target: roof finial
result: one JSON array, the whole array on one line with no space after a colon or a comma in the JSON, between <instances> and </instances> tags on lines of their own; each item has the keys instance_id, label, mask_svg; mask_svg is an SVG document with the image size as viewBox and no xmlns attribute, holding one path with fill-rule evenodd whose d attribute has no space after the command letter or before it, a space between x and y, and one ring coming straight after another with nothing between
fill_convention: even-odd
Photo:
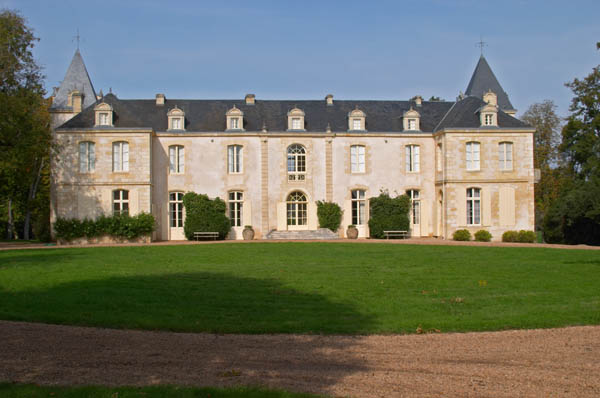
<instances>
[{"instance_id":1,"label":"roof finial","mask_svg":"<svg viewBox=\"0 0 600 398\"><path fill-rule=\"evenodd\" d=\"M75 39L77 43L77 51L79 51L80 39L79 28L77 28L77 32L76 36L73 36L73 39Z\"/></svg>"},{"instance_id":2,"label":"roof finial","mask_svg":"<svg viewBox=\"0 0 600 398\"><path fill-rule=\"evenodd\" d=\"M480 34L480 41L475 44L480 47L481 56L483 57L483 49L486 45L487 47L487 42L484 42L482 37Z\"/></svg>"}]
</instances>

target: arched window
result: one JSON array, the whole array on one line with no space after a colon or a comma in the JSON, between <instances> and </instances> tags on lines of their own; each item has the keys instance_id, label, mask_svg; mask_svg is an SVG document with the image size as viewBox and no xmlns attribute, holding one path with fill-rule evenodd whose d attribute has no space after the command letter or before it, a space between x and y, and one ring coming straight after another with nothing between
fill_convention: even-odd
<instances>
[{"instance_id":1,"label":"arched window","mask_svg":"<svg viewBox=\"0 0 600 398\"><path fill-rule=\"evenodd\" d=\"M92 172L95 170L95 143L93 142L84 141L79 143L79 168L81 173Z\"/></svg>"},{"instance_id":2,"label":"arched window","mask_svg":"<svg viewBox=\"0 0 600 398\"><path fill-rule=\"evenodd\" d=\"M500 170L513 170L513 146L512 142L500 142L499 145L499 166Z\"/></svg>"},{"instance_id":3,"label":"arched window","mask_svg":"<svg viewBox=\"0 0 600 398\"><path fill-rule=\"evenodd\" d=\"M243 192L239 191L233 191L229 193L228 197L229 211L230 219L232 227L238 227L242 226L243 214L242 216L243 206Z\"/></svg>"},{"instance_id":4,"label":"arched window","mask_svg":"<svg viewBox=\"0 0 600 398\"><path fill-rule=\"evenodd\" d=\"M351 173L365 173L365 146L361 145L352 145L350 149L351 149L350 153L351 157Z\"/></svg>"},{"instance_id":5,"label":"arched window","mask_svg":"<svg viewBox=\"0 0 600 398\"><path fill-rule=\"evenodd\" d=\"M294 191L288 196L287 201L287 225L292 226L307 225L307 201L306 197L303 193L298 191Z\"/></svg>"},{"instance_id":6,"label":"arched window","mask_svg":"<svg viewBox=\"0 0 600 398\"><path fill-rule=\"evenodd\" d=\"M288 147L287 152L287 161L288 181L301 181L305 180L306 166L306 150L302 145L298 144L293 144Z\"/></svg>"},{"instance_id":7,"label":"arched window","mask_svg":"<svg viewBox=\"0 0 600 398\"><path fill-rule=\"evenodd\" d=\"M170 227L176 228L183 227L183 192L171 192L169 195L169 223Z\"/></svg>"},{"instance_id":8,"label":"arched window","mask_svg":"<svg viewBox=\"0 0 600 398\"><path fill-rule=\"evenodd\" d=\"M173 175L174 174L184 173L184 146L180 145L173 145L169 147L170 171Z\"/></svg>"},{"instance_id":9,"label":"arched window","mask_svg":"<svg viewBox=\"0 0 600 398\"><path fill-rule=\"evenodd\" d=\"M420 194L419 190L407 190L406 193L411 199L412 204L411 209L411 218L412 224L420 224Z\"/></svg>"},{"instance_id":10,"label":"arched window","mask_svg":"<svg viewBox=\"0 0 600 398\"><path fill-rule=\"evenodd\" d=\"M119 141L117 142L113 142L113 171L121 172L122 171L129 171L129 146L128 142L124 141Z\"/></svg>"},{"instance_id":11,"label":"arched window","mask_svg":"<svg viewBox=\"0 0 600 398\"><path fill-rule=\"evenodd\" d=\"M481 225L481 190L478 188L468 188L466 197L467 203L467 225Z\"/></svg>"},{"instance_id":12,"label":"arched window","mask_svg":"<svg viewBox=\"0 0 600 398\"><path fill-rule=\"evenodd\" d=\"M366 206L365 191L358 189L351 191L352 213L352 225L365 225Z\"/></svg>"},{"instance_id":13,"label":"arched window","mask_svg":"<svg viewBox=\"0 0 600 398\"><path fill-rule=\"evenodd\" d=\"M243 148L242 145L228 145L228 173L232 174L242 173L242 152Z\"/></svg>"},{"instance_id":14,"label":"arched window","mask_svg":"<svg viewBox=\"0 0 600 398\"><path fill-rule=\"evenodd\" d=\"M406 172L419 172L420 168L420 147L417 145L406 145L405 150Z\"/></svg>"},{"instance_id":15,"label":"arched window","mask_svg":"<svg viewBox=\"0 0 600 398\"><path fill-rule=\"evenodd\" d=\"M467 170L480 170L480 142L466 142L466 166Z\"/></svg>"},{"instance_id":16,"label":"arched window","mask_svg":"<svg viewBox=\"0 0 600 398\"><path fill-rule=\"evenodd\" d=\"M114 190L113 193L113 215L119 215L128 214L129 210L129 196L127 190Z\"/></svg>"}]
</instances>

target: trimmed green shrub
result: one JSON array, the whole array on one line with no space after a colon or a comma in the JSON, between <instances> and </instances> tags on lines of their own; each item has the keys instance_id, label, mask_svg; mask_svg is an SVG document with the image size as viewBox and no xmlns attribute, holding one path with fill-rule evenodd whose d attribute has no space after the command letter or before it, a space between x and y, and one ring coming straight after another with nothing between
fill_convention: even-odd
<instances>
[{"instance_id":1,"label":"trimmed green shrub","mask_svg":"<svg viewBox=\"0 0 600 398\"><path fill-rule=\"evenodd\" d=\"M334 232L338 230L341 223L342 217L342 211L340 207L337 203L329 202L317 201L317 214L320 228L327 228Z\"/></svg>"},{"instance_id":2,"label":"trimmed green shrub","mask_svg":"<svg viewBox=\"0 0 600 398\"><path fill-rule=\"evenodd\" d=\"M469 230L465 229L459 229L461 230L456 230L453 234L453 240L458 241L470 241L471 239L471 234Z\"/></svg>"},{"instance_id":3,"label":"trimmed green shrub","mask_svg":"<svg viewBox=\"0 0 600 398\"><path fill-rule=\"evenodd\" d=\"M474 235L474 237L476 241L485 242L490 242L492 238L492 236L490 232L486 230L478 230Z\"/></svg>"},{"instance_id":4,"label":"trimmed green shrub","mask_svg":"<svg viewBox=\"0 0 600 398\"><path fill-rule=\"evenodd\" d=\"M502 242L518 242L518 232L516 231L505 231L502 236Z\"/></svg>"},{"instance_id":5,"label":"trimmed green shrub","mask_svg":"<svg viewBox=\"0 0 600 398\"><path fill-rule=\"evenodd\" d=\"M194 232L219 232L219 239L225 239L231 228L231 222L226 215L226 203L218 197L211 200L206 194L197 194L193 192L188 192L183 197L183 203L186 210L186 218L184 224L184 234L188 240L192 240Z\"/></svg>"},{"instance_id":6,"label":"trimmed green shrub","mask_svg":"<svg viewBox=\"0 0 600 398\"><path fill-rule=\"evenodd\" d=\"M520 230L518 233L518 242L523 243L534 243L536 240L536 235L534 231Z\"/></svg>"},{"instance_id":7,"label":"trimmed green shrub","mask_svg":"<svg viewBox=\"0 0 600 398\"><path fill-rule=\"evenodd\" d=\"M106 235L121 238L132 239L152 233L155 221L153 215L146 213L141 213L134 216L129 216L128 214L112 216L101 216L95 220L85 219L83 220L58 218L54 225L57 238L69 241L79 238L91 238Z\"/></svg>"},{"instance_id":8,"label":"trimmed green shrub","mask_svg":"<svg viewBox=\"0 0 600 398\"><path fill-rule=\"evenodd\" d=\"M411 202L410 198L406 195L400 195L392 199L387 192L382 191L378 197L372 197L369 201L370 218L368 222L371 237L380 239L384 238L383 231L392 230L396 231L401 230L408 231L410 226L409 221L409 214Z\"/></svg>"}]
</instances>

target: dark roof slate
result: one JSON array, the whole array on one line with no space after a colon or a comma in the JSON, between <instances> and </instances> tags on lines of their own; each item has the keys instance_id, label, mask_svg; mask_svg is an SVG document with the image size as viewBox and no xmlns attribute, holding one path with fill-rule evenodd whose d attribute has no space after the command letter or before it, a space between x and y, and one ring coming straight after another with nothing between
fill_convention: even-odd
<instances>
[{"instance_id":1,"label":"dark roof slate","mask_svg":"<svg viewBox=\"0 0 600 398\"><path fill-rule=\"evenodd\" d=\"M466 96L474 96L482 98L484 94L490 90L496 94L498 98L498 105L503 110L514 110L514 108L510 101L506 92L504 91L483 55L480 58L469 83L465 93Z\"/></svg>"},{"instance_id":2,"label":"dark roof slate","mask_svg":"<svg viewBox=\"0 0 600 398\"><path fill-rule=\"evenodd\" d=\"M90 78L79 50L77 49L67 70L65 77L61 83L53 101L51 108L54 109L70 109L71 107L67 106L68 96L71 91L76 90L80 91L83 95L83 102L82 107L85 108L96 102L96 95Z\"/></svg>"},{"instance_id":3,"label":"dark roof slate","mask_svg":"<svg viewBox=\"0 0 600 398\"><path fill-rule=\"evenodd\" d=\"M437 127L436 130L441 130L445 128L477 128L481 127L481 122L478 110L486 104L481 98L470 96L456 102L455 104ZM523 122L499 110L498 113L498 127L505 128L529 128L530 126Z\"/></svg>"}]
</instances>

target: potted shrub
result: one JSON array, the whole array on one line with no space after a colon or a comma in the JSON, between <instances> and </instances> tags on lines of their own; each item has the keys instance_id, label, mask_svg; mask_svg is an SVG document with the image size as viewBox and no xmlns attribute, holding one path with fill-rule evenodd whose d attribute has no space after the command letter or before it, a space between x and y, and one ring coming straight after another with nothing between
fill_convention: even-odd
<instances>
[{"instance_id":1,"label":"potted shrub","mask_svg":"<svg viewBox=\"0 0 600 398\"><path fill-rule=\"evenodd\" d=\"M244 241L245 240L253 240L255 233L251 225L246 225L242 233Z\"/></svg>"},{"instance_id":2,"label":"potted shrub","mask_svg":"<svg viewBox=\"0 0 600 398\"><path fill-rule=\"evenodd\" d=\"M358 235L358 230L355 225L349 225L347 229L346 234L347 238L352 239L357 239Z\"/></svg>"}]
</instances>

